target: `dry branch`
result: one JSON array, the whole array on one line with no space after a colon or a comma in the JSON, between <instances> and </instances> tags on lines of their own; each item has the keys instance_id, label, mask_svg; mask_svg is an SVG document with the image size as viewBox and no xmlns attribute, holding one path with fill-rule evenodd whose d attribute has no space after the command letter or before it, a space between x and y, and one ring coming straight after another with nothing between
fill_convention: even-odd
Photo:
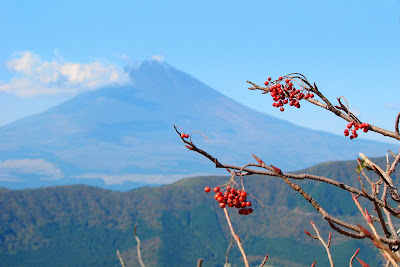
<instances>
[{"instance_id":1,"label":"dry branch","mask_svg":"<svg viewBox=\"0 0 400 267\"><path fill-rule=\"evenodd\" d=\"M141 256L140 245L140 240L138 236L137 235L136 230L138 223L136 223L134 227L134 235L137 243L137 247L138 259L141 267L145 267L145 265L142 260Z\"/></svg>"},{"instance_id":2,"label":"dry branch","mask_svg":"<svg viewBox=\"0 0 400 267\"><path fill-rule=\"evenodd\" d=\"M358 169L365 179L371 186L370 194L359 176L361 190L326 177L308 174L298 174L284 173L278 168L272 165L268 165L258 157L253 155L258 164L251 163L241 166L230 165L221 163L218 159L196 146L186 134L182 134L174 124L175 131L180 135L183 142L187 148L204 156L214 163L216 168L226 168L231 175L231 179L227 185L235 184L239 187L234 178L240 175L241 186L244 190L244 181L243 177L254 174L279 178L283 181L312 205L330 225L332 229L343 235L356 239L368 238L380 249L385 259L394 266L398 266L400 258L394 251L394 246L400 247L400 242L397 231L391 217L400 218L400 211L389 204L387 200L388 192L391 198L400 205L400 195L395 187L391 176L400 160L400 152L396 155L389 150L394 159L391 165L387 156L386 171L383 170L362 153L360 153L362 160L358 159ZM337 99L339 105L335 106L320 92L315 83L311 84L304 75L297 73L292 73L271 82L265 82L266 88L248 81L252 86L249 90L260 90L264 94L271 93L271 97L278 92L281 100L298 96L300 101L302 97L299 90L292 91L290 81L297 83L303 91L316 93L320 100L313 99L313 94L304 98L308 102L331 112L349 123L348 129L362 127L365 132L371 131L400 141L399 128L400 113L396 116L395 127L395 133L367 123L362 123L350 110L346 99L342 97ZM339 188L352 194L354 199L364 218L367 222L373 233L371 233L360 225L355 225L341 220L331 215L310 195L301 188L294 180L307 180L325 183ZM233 238L236 242L243 257L245 266L248 266L247 258L239 237L235 234L226 207L224 211ZM312 223L317 235L316 237L305 231L311 237L320 240L326 249L331 266L333 266L333 261L329 249L331 238L330 233L327 244L323 241L316 226ZM357 196L369 201L373 206L377 215L372 217L365 208L365 212L358 201ZM374 182L364 173L364 168L371 169L379 176L379 180ZM379 236L373 224L372 218L380 223L385 236ZM287 79L281 91L272 91L281 88L280 81ZM358 248L350 260L350 267L359 250ZM369 266L364 262L357 258L361 265ZM383 184L383 192L380 193L379 186ZM342 98L346 101L346 106L341 102ZM263 266L268 256L267 254L261 266ZM226 263L228 260L228 255L231 244L228 249ZM350 138L357 138L355 134Z\"/></svg>"}]
</instances>

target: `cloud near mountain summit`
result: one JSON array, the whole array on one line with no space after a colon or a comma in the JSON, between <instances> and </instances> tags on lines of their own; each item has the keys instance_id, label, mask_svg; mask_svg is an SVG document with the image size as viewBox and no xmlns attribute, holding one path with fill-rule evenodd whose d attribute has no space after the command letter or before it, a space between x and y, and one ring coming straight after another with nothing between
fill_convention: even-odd
<instances>
[{"instance_id":1,"label":"cloud near mountain summit","mask_svg":"<svg viewBox=\"0 0 400 267\"><path fill-rule=\"evenodd\" d=\"M113 84L121 84L129 82L129 75L120 67L116 65L103 63L99 61L95 61L90 63L79 63L67 62L61 59L57 59L52 61L45 61L39 56L29 51L16 53L13 59L9 60L6 64L7 68L15 73L15 74L8 83L0 82L0 90L22 96L49 95L74 95L83 91L94 90L98 88Z\"/></svg>"}]
</instances>

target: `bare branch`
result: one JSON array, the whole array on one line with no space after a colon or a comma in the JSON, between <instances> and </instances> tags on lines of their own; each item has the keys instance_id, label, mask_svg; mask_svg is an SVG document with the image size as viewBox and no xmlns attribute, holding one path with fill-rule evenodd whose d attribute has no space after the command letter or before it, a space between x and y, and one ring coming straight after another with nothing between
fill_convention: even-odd
<instances>
[{"instance_id":1,"label":"bare branch","mask_svg":"<svg viewBox=\"0 0 400 267\"><path fill-rule=\"evenodd\" d=\"M396 261L400 261L400 258L389 248L382 243L372 221L367 209L365 209L365 213L363 210L359 202L355 196L353 194L353 199L358 208L370 227L373 232L373 234L370 233L365 229L362 226L358 225L359 229L369 238L371 239L375 246L379 248L381 253L383 254L385 258L389 259L393 266L399 267Z\"/></svg>"},{"instance_id":2,"label":"bare branch","mask_svg":"<svg viewBox=\"0 0 400 267\"><path fill-rule=\"evenodd\" d=\"M361 248L358 248L351 258L349 263L349 267L352 267L352 263L354 259L357 255L360 249Z\"/></svg>"},{"instance_id":3,"label":"bare branch","mask_svg":"<svg viewBox=\"0 0 400 267\"><path fill-rule=\"evenodd\" d=\"M134 227L134 233L137 244L137 249L139 262L141 267L145 267L144 263L143 262L141 257L140 244L140 240L136 233L136 228L138 224L137 222Z\"/></svg>"},{"instance_id":4,"label":"bare branch","mask_svg":"<svg viewBox=\"0 0 400 267\"><path fill-rule=\"evenodd\" d=\"M395 159L391 165L388 172L388 175L391 175L394 171L395 173L395 169L400 160L400 151L397 156L396 155Z\"/></svg>"},{"instance_id":5,"label":"bare branch","mask_svg":"<svg viewBox=\"0 0 400 267\"><path fill-rule=\"evenodd\" d=\"M226 261L224 266L227 266L229 261L229 253L231 248L233 244L234 238L235 237L231 236L231 240L226 253Z\"/></svg>"},{"instance_id":6,"label":"bare branch","mask_svg":"<svg viewBox=\"0 0 400 267\"><path fill-rule=\"evenodd\" d=\"M361 239L365 238L365 235L362 233L353 233L343 229L339 227L332 223L333 222L328 221L330 227L339 233L346 236L356 239Z\"/></svg>"},{"instance_id":7,"label":"bare branch","mask_svg":"<svg viewBox=\"0 0 400 267\"><path fill-rule=\"evenodd\" d=\"M400 261L400 254L396 255L392 246L400 247L396 229L393 224L391 216L400 218L400 211L387 203L387 197L388 191L392 199L400 205L400 195L393 183L391 176L400 160L400 153L396 155L389 151L395 158L391 166L387 155L386 172L360 152L363 161L358 160L358 168L371 187L371 193L368 193L360 176L358 177L362 190L350 186L326 177L308 174L296 174L284 173L277 167L265 164L259 157L253 155L258 164L249 163L241 167L223 164L216 158L196 146L186 133L179 133L178 127L174 125L175 131L180 135L183 142L187 148L204 156L214 163L216 168L226 168L231 175L231 179L226 185L226 191L232 184L244 189L244 176L257 174L280 178L289 186L298 193L313 206L330 225L338 233L357 239L369 238L380 251L385 258L394 266L400 266L396 263ZM276 103L273 105L284 111L282 106L290 101L290 106L300 107L299 101L303 99L319 107L326 109L350 123L348 129L354 127L353 134L349 137L352 139L357 137L355 131L361 128L364 132L373 131L379 134L400 140L399 127L400 113L396 116L395 133L367 123L362 123L350 110L347 101L344 97L337 98L339 106L335 106L320 92L315 83L311 84L304 75L297 73L292 73L273 81L269 78L265 83L266 87L262 87L249 81L252 86L249 90L260 90L264 94L270 93ZM330 215L320 204L297 184L292 181L305 179L329 184L351 193L356 204L373 233L364 228L360 224L355 225L348 223ZM235 239L244 260L245 266L249 266L247 258L239 237L234 231L226 207L224 211L232 236L226 255L226 263L227 265L229 252ZM320 240L326 249L331 266L334 266L329 249L331 242L331 231L326 244L315 225L312 221L311 223L317 235L316 237L304 230L310 237ZM378 218L371 216L366 209L362 209L357 197L362 197L370 201L374 206ZM371 168L380 177L378 181L372 182L366 174L363 168ZM379 236L373 222L374 220L379 222L386 237ZM352 267L352 263L358 254L359 248L351 258L349 265ZM241 186L233 179L237 176L241 177ZM380 198L379 186L384 184L384 189ZM362 266L369 266L361 260L357 259ZM382 213L382 208L387 218L386 223ZM260 266L264 265L268 257L268 254ZM320 100L314 99L314 93L318 96ZM346 105L342 104L341 99L346 100ZM350 135L345 130L345 136ZM315 260L312 266L315 266Z\"/></svg>"},{"instance_id":8,"label":"bare branch","mask_svg":"<svg viewBox=\"0 0 400 267\"><path fill-rule=\"evenodd\" d=\"M262 263L261 263L259 267L263 267L265 264L269 256L268 253L264 258Z\"/></svg>"},{"instance_id":9,"label":"bare branch","mask_svg":"<svg viewBox=\"0 0 400 267\"><path fill-rule=\"evenodd\" d=\"M325 242L320 235L319 231L318 229L312 221L311 220L311 225L312 225L315 231L320 242L322 243L326 250L330 264L331 267L334 267L334 265L332 257L330 252L329 245L325 243ZM330 238L329 236L329 241L328 241L330 244Z\"/></svg>"},{"instance_id":10,"label":"bare branch","mask_svg":"<svg viewBox=\"0 0 400 267\"><path fill-rule=\"evenodd\" d=\"M117 255L121 264L122 267L125 267L125 264L120 254L119 250L117 250Z\"/></svg>"},{"instance_id":11,"label":"bare branch","mask_svg":"<svg viewBox=\"0 0 400 267\"><path fill-rule=\"evenodd\" d=\"M231 223L229 215L226 208L224 208L224 213L226 217L229 227L231 231L231 233L235 240L238 246L241 253L246 267L249 267L249 265L247 257L241 243L239 236L235 233Z\"/></svg>"}]
</instances>

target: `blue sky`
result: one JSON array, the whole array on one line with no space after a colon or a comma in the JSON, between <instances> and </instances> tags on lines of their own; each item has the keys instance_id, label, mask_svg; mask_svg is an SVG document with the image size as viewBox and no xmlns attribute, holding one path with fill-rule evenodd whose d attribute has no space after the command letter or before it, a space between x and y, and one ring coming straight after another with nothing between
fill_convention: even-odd
<instances>
[{"instance_id":1,"label":"blue sky","mask_svg":"<svg viewBox=\"0 0 400 267\"><path fill-rule=\"evenodd\" d=\"M336 97L345 96L352 110L357 113L362 121L393 130L395 116L400 110L400 50L400 0L373 1L255 1L251 3L243 1L157 1L41 1L2 1L0 12L0 31L2 38L0 45L0 126L22 117L42 111L82 91L95 89L113 82L126 82L122 67L130 63L154 58L163 59L169 64L192 75L226 95L255 109L309 128L341 134L347 123L312 105L303 104L300 110L287 108L283 113L272 107L271 97L247 90L246 79L261 84L269 76L276 77L293 72L300 72L316 83L321 91L334 102ZM371 133L365 134L361 133L359 137L383 140Z\"/></svg>"}]
</instances>

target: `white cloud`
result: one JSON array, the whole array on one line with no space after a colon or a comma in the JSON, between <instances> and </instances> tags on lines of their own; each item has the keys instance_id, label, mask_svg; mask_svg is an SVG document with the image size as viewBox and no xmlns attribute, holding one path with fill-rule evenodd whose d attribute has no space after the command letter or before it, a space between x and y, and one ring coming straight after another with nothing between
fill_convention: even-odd
<instances>
[{"instance_id":1,"label":"white cloud","mask_svg":"<svg viewBox=\"0 0 400 267\"><path fill-rule=\"evenodd\" d=\"M4 175L9 175L9 173L18 174L37 174L54 179L58 179L63 178L62 171L53 164L42 159L15 159L13 160L0 161L0 175L4 177Z\"/></svg>"},{"instance_id":2,"label":"white cloud","mask_svg":"<svg viewBox=\"0 0 400 267\"><path fill-rule=\"evenodd\" d=\"M161 63L164 62L164 57L161 55L155 55L151 57L152 59L157 61Z\"/></svg>"},{"instance_id":3,"label":"white cloud","mask_svg":"<svg viewBox=\"0 0 400 267\"><path fill-rule=\"evenodd\" d=\"M400 107L397 103L391 103L387 102L389 103L384 103L384 105L386 108L393 109L399 109Z\"/></svg>"},{"instance_id":4,"label":"white cloud","mask_svg":"<svg viewBox=\"0 0 400 267\"><path fill-rule=\"evenodd\" d=\"M31 52L28 51L15 54L14 58L7 62L6 66L16 74L8 83L0 82L0 91L12 93L22 96L45 95L73 95L83 91L92 90L105 86L113 84L121 84L129 82L129 75L123 69L116 65L112 64L107 64L97 61L89 63L78 63L66 62L59 57L51 62L42 60L39 56Z\"/></svg>"},{"instance_id":5,"label":"white cloud","mask_svg":"<svg viewBox=\"0 0 400 267\"><path fill-rule=\"evenodd\" d=\"M152 184L166 184L174 182L184 178L196 176L206 176L212 174L186 174L166 175L156 174L152 175L136 174L126 174L122 175L114 174L116 175L111 174L93 173L89 173L81 175L74 177L80 179L80 178L87 179L100 179L104 180L104 183L108 185L115 184L122 184L127 181L134 182L142 182Z\"/></svg>"}]
</instances>

